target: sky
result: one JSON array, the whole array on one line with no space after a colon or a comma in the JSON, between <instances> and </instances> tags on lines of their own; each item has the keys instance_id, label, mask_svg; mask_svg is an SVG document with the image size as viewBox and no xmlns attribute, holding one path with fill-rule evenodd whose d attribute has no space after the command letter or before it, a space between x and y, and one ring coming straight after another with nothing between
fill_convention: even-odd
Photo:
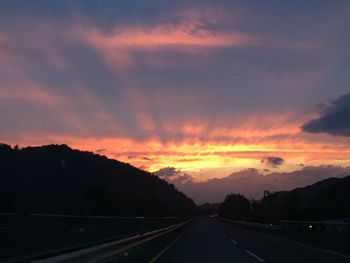
<instances>
[{"instance_id":1,"label":"sky","mask_svg":"<svg viewBox=\"0 0 350 263\"><path fill-rule=\"evenodd\" d=\"M286 1L164 0L141 1L36 0L32 1L2 0L0 6L0 142L17 145L67 144L74 148L91 151L129 163L141 169L163 175L175 173L196 182L225 177L233 173L255 169L260 175L291 173L310 167L350 167L350 27L350 1L308 1L300 0Z\"/></svg>"}]
</instances>

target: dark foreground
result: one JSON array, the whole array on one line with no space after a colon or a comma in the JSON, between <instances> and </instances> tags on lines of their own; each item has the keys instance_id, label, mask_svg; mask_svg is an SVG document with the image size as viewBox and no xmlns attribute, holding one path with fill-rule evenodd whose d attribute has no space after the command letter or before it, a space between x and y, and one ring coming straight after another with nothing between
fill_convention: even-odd
<instances>
[{"instance_id":1,"label":"dark foreground","mask_svg":"<svg viewBox=\"0 0 350 263\"><path fill-rule=\"evenodd\" d=\"M350 253L346 251L341 253L309 245L309 241L288 237L282 233L265 232L239 227L228 222L206 217L187 221L182 227L142 242L131 242L113 246L88 254L83 254L84 249L69 252L59 253L46 256L28 258L20 262L41 262L50 263L54 262L93 263L101 262L106 263L157 263L216 262L220 263L233 262L255 262L290 263L298 262L343 263L350 262ZM139 229L150 229L166 225L181 220L177 218L161 219L119 219L95 218L86 225L86 232L62 235L60 241L57 229L53 232L47 233L46 238L50 237L62 246L67 247L67 241L85 244L88 238L106 237L108 232L110 236L118 237L123 233L129 233ZM27 244L27 249L33 251L33 248L44 250L44 243L31 243L27 241L36 241L45 239L26 234L28 239L23 240L20 238L15 242L18 248ZM10 244L2 243L2 256L20 256L18 251L9 249ZM62 220L52 219L51 224L56 220L62 223ZM100 245L94 245L87 250L95 249L93 248ZM59 260L63 256L66 260ZM29 228L24 226L23 230ZM66 222L72 222L72 219ZM16 261L10 260L11 263ZM144 238L142 234L140 238Z\"/></svg>"}]
</instances>

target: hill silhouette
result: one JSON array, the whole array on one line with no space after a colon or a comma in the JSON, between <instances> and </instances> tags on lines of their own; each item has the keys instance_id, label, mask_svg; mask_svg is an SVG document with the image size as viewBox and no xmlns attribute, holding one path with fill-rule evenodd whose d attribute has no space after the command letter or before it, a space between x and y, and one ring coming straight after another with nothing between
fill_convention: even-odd
<instances>
[{"instance_id":1,"label":"hill silhouette","mask_svg":"<svg viewBox=\"0 0 350 263\"><path fill-rule=\"evenodd\" d=\"M242 194L248 198L259 199L263 197L264 190L269 190L270 192L281 191L289 191L299 187L307 186L331 177L344 177L350 174L350 167L335 166L329 165L322 165L320 166L305 166L301 167L297 170L288 172L274 172L265 174L257 169L253 168L246 169L235 172L227 176L200 181L192 180L190 176L180 171L176 174L172 176L163 175L161 177L177 187L181 191L190 196L198 204L202 204L206 202L218 202L224 199L227 194L232 193L238 193ZM172 170L168 168L170 175Z\"/></svg>"},{"instance_id":2,"label":"hill silhouette","mask_svg":"<svg viewBox=\"0 0 350 263\"><path fill-rule=\"evenodd\" d=\"M197 208L193 201L178 190L172 185L147 172L138 169L128 164L110 159L104 156L72 149L65 145L50 145L38 147L27 147L22 149L12 148L8 145L1 143L0 148L1 177L0 190L0 212L30 213L78 214L101 215L137 216L162 216L187 215L195 213Z\"/></svg>"},{"instance_id":3,"label":"hill silhouette","mask_svg":"<svg viewBox=\"0 0 350 263\"><path fill-rule=\"evenodd\" d=\"M219 205L219 214L224 217L235 219L268 223L279 223L280 220L313 220L317 221L332 220L345 220L350 218L350 207L348 202L350 199L350 176L342 178L329 178L308 186L294 189L290 191L280 191L268 194L259 201L255 200L250 201L242 195L232 194L227 195L224 201Z\"/></svg>"},{"instance_id":4,"label":"hill silhouette","mask_svg":"<svg viewBox=\"0 0 350 263\"><path fill-rule=\"evenodd\" d=\"M292 220L326 220L333 219L350 218L350 207L348 203L350 199L350 176L342 178L329 178L308 186L288 191L275 192L265 197L261 200L261 208L265 221L274 222L285 219Z\"/></svg>"}]
</instances>

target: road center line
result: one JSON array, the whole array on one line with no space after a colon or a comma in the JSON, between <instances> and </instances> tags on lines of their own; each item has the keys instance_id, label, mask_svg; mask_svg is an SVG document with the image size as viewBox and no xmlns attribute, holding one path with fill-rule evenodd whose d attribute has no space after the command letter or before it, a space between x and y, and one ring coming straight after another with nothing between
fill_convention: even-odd
<instances>
[{"instance_id":1,"label":"road center line","mask_svg":"<svg viewBox=\"0 0 350 263\"><path fill-rule=\"evenodd\" d=\"M266 261L252 252L248 250L245 250L246 252L257 260L261 262L265 262Z\"/></svg>"}]
</instances>

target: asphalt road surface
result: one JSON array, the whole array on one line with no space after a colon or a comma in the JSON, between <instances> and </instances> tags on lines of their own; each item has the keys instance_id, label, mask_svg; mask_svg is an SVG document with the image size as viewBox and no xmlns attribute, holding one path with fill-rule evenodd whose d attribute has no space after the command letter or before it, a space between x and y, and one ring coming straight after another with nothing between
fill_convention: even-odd
<instances>
[{"instance_id":1,"label":"asphalt road surface","mask_svg":"<svg viewBox=\"0 0 350 263\"><path fill-rule=\"evenodd\" d=\"M175 263L198 262L203 263L207 262L214 263L239 262L243 263L248 262L270 262L297 263L308 262L341 263L350 262L350 256L345 255L334 252L321 249L272 235L242 228L210 218L200 218L192 223L184 232L177 237L167 246L154 257L149 263Z\"/></svg>"}]
</instances>

